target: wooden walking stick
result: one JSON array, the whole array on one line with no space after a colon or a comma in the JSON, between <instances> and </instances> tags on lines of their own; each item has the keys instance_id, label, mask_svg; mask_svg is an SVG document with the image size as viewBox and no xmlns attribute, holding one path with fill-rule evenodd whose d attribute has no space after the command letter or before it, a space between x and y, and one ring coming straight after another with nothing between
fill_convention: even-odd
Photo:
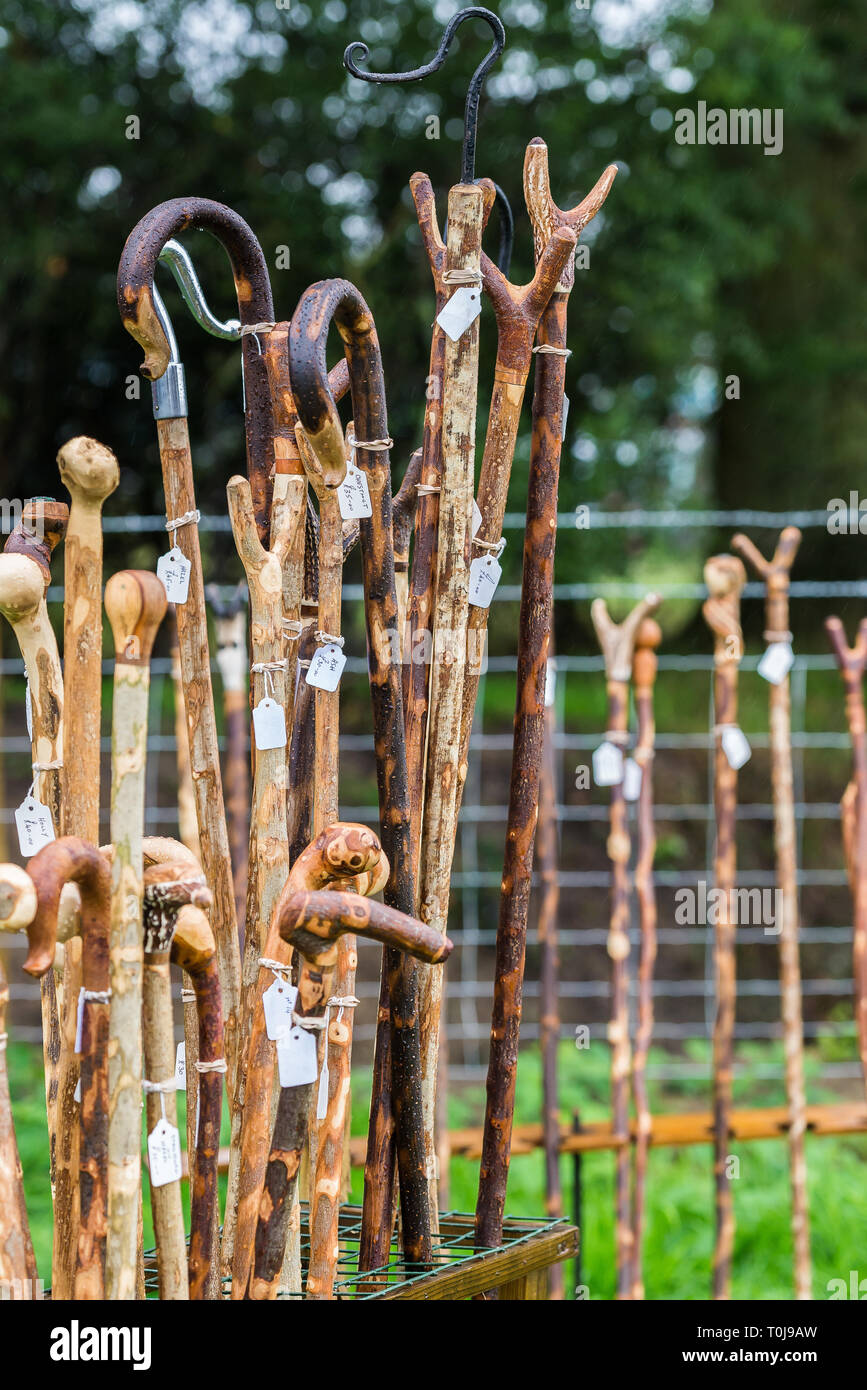
<instances>
[{"instance_id":1,"label":"wooden walking stick","mask_svg":"<svg viewBox=\"0 0 867 1390\"><path fill-rule=\"evenodd\" d=\"M166 1114L166 1095L173 1099L176 1090L170 973L170 953L179 910L188 903L207 908L212 900L204 878L187 860L173 864L157 864L145 869L143 907L143 1033L148 1144L152 1212L156 1243L160 1299L167 1300L189 1299L186 1241L180 1190L181 1167L179 1134L173 1116Z\"/></svg>"},{"instance_id":2,"label":"wooden walking stick","mask_svg":"<svg viewBox=\"0 0 867 1390\"><path fill-rule=\"evenodd\" d=\"M193 1148L188 1150L190 1173L190 1198L189 1293L191 1300L217 1299L221 1296L218 1263L219 1231L218 1171L223 1082L226 1064L223 1052L221 995L213 933L202 909L190 904L181 907L177 915L171 949L171 963L181 967L193 985L198 1025L198 1047L195 1062L187 1069L187 1089L195 1094L197 1121Z\"/></svg>"},{"instance_id":3,"label":"wooden walking stick","mask_svg":"<svg viewBox=\"0 0 867 1390\"><path fill-rule=\"evenodd\" d=\"M217 646L216 657L221 677L226 746L224 780L228 836L232 862L236 914L239 925L245 921L249 836L250 782L248 685L249 681L249 661L247 649L247 619L246 586L242 580L228 601L219 597L216 586L208 586L205 592L215 618Z\"/></svg>"},{"instance_id":4,"label":"wooden walking stick","mask_svg":"<svg viewBox=\"0 0 867 1390\"><path fill-rule=\"evenodd\" d=\"M629 1102L630 1054L628 1007L629 905L629 861L631 848L623 786L623 750L628 741L628 697L636 632L643 620L659 606L660 598L653 593L637 604L619 626L611 621L604 599L595 600L590 611L604 659L608 704L607 727L603 749L611 748L615 762L610 779L610 830L607 847L612 866L610 922L607 950L612 963L611 1021L607 1030L611 1049L611 1096L613 1133L624 1143L615 1156L615 1195L617 1271L617 1294L620 1299L631 1297L633 1238L630 1208ZM603 779L597 771L597 782Z\"/></svg>"},{"instance_id":5,"label":"wooden walking stick","mask_svg":"<svg viewBox=\"0 0 867 1390\"><path fill-rule=\"evenodd\" d=\"M731 740L737 733L738 667L744 651L740 618L740 595L747 578L744 566L736 556L719 555L706 562L704 573L710 596L703 605L703 615L714 636L714 709L715 727L714 792L716 823L714 866L715 888L723 895L715 929L716 1007L713 1036L714 1163L716 1230L713 1266L713 1295L716 1300L729 1298L735 1223L732 1192L728 1171L736 991L735 966L735 931L730 899L736 883L737 768L743 757Z\"/></svg>"},{"instance_id":6,"label":"wooden walking stick","mask_svg":"<svg viewBox=\"0 0 867 1390\"><path fill-rule=\"evenodd\" d=\"M254 1237L265 1176L270 1129L272 1084L275 1070L277 1029L272 1024L271 1008L285 1001L286 974L290 966L290 954L275 928L273 918L259 965L248 1047L240 1141L239 1183L231 1246L227 1245L225 1229L221 1256L225 1274L231 1274L233 1299L244 1299L249 1282ZM379 891L384 881L381 870L388 872L388 864L376 835L361 825L339 823L326 829L296 857L285 888L318 890L335 881L365 894Z\"/></svg>"},{"instance_id":7,"label":"wooden walking stick","mask_svg":"<svg viewBox=\"0 0 867 1390\"><path fill-rule=\"evenodd\" d=\"M337 938L347 931L389 944L391 949L408 952L431 963L443 962L451 952L452 943L428 926L382 904L344 892L302 892L292 889L282 896L275 913L276 929L283 941L297 951L299 959L297 998L293 1006L293 1027L289 1037L297 1037L303 1050L305 1030L320 1028L329 1002L337 958ZM281 1088L255 1241L255 1251L248 1296L256 1301L275 1297L283 1256L291 1199L298 1172L313 1081Z\"/></svg>"},{"instance_id":8,"label":"wooden walking stick","mask_svg":"<svg viewBox=\"0 0 867 1390\"><path fill-rule=\"evenodd\" d=\"M167 605L164 587L153 572L126 570L112 575L105 588L105 607L114 639L115 659L112 720L111 883L110 977L113 1002L110 1016L109 1119L108 1233L106 1247L106 1289L109 1299L132 1300L136 1295L138 1227L141 1175L142 984L143 972L141 917L142 910L145 779L151 651Z\"/></svg>"},{"instance_id":9,"label":"wooden walking stick","mask_svg":"<svg viewBox=\"0 0 867 1390\"><path fill-rule=\"evenodd\" d=\"M194 791L190 760L185 703L179 653L176 611L174 605L167 605L167 624L169 631L169 653L171 665L171 681L174 700L174 732L176 747L178 834L182 843L199 859L200 853Z\"/></svg>"},{"instance_id":10,"label":"wooden walking stick","mask_svg":"<svg viewBox=\"0 0 867 1390\"><path fill-rule=\"evenodd\" d=\"M863 690L864 671L867 666L867 618L861 621L854 647L848 647L842 622L836 617L829 617L824 625L843 680L846 700L846 714L853 750L854 776L842 804L844 835L853 901L853 969L856 1031L862 1072L867 1086L867 869L867 727Z\"/></svg>"},{"instance_id":11,"label":"wooden walking stick","mask_svg":"<svg viewBox=\"0 0 867 1390\"><path fill-rule=\"evenodd\" d=\"M71 881L77 884L81 897L82 977L84 995L80 996L80 1135L78 1177L80 1201L73 1294L75 1300L104 1298L104 1268L106 1233L108 1158L108 1047L110 986L109 973L109 932L111 877L109 866L97 848L76 837L64 837L42 847L29 862L28 869L37 891L37 911L28 930L29 951L23 969L38 979L51 969L54 957L59 907L63 885Z\"/></svg>"},{"instance_id":12,"label":"wooden walking stick","mask_svg":"<svg viewBox=\"0 0 867 1390\"><path fill-rule=\"evenodd\" d=\"M633 758L642 773L638 798L637 850L634 881L639 913L640 947L638 974L638 1020L633 1050L632 1073L636 1126L632 1204L632 1226L633 1236L631 1297L639 1300L645 1297L642 1262L645 1215L645 1196L651 1124L646 1078L646 1069L654 1024L653 981L657 949L657 914L653 869L656 845L652 779L655 737L654 688L658 665L655 651L662 639L661 629L655 620L646 617L637 627L632 665L632 674L637 723L637 735Z\"/></svg>"},{"instance_id":13,"label":"wooden walking stick","mask_svg":"<svg viewBox=\"0 0 867 1390\"><path fill-rule=\"evenodd\" d=\"M398 616L392 550L392 515L385 394L380 352L373 318L363 298L349 282L334 279L311 287L300 299L290 330L290 372L299 416L326 482L339 482L345 471L344 435L325 371L325 339L332 319L337 323L348 360L355 432L355 453L368 487L372 515L359 518L382 844L391 869L384 896L388 905L411 916L415 896L409 845L409 808L399 662L394 661L390 637ZM404 1249L409 1261L426 1265L430 1257L430 1221L422 1134L417 972L405 955L386 946L383 956L390 1004L391 1091L394 1110ZM370 1226L363 1222L362 1261L370 1256Z\"/></svg>"},{"instance_id":14,"label":"wooden walking stick","mask_svg":"<svg viewBox=\"0 0 867 1390\"><path fill-rule=\"evenodd\" d=\"M37 1268L26 1207L22 1170L16 1140L6 1061L7 1034L5 1030L9 992L3 964L0 958L0 1194L0 1284L6 1297L19 1298L32 1297L37 1277ZM37 908L36 892L30 876L17 865L3 864L0 868L0 932L24 931L31 924Z\"/></svg>"},{"instance_id":15,"label":"wooden walking stick","mask_svg":"<svg viewBox=\"0 0 867 1390\"><path fill-rule=\"evenodd\" d=\"M780 948L780 976L787 1098L789 1117L788 1131L795 1298L801 1301L812 1298L808 1189L805 1145L806 1101L804 1074L802 997L799 952L799 914L797 880L797 836L794 805L789 677L792 635L789 630L789 598L790 572L802 537L799 529L789 526L782 531L772 559L768 562L746 535L734 535L730 547L744 559L765 583L766 596L764 640L770 645L758 669L769 678L769 712L772 786L773 790L777 881L781 895Z\"/></svg>"},{"instance_id":16,"label":"wooden walking stick","mask_svg":"<svg viewBox=\"0 0 867 1390\"><path fill-rule=\"evenodd\" d=\"M540 1047L542 1062L542 1116L545 1157L545 1209L549 1218L563 1215L562 1192L560 1178L560 1110L558 1076L558 1053L560 1034L558 991L558 920L560 899L556 759L554 743L555 721L556 666L551 653L553 633L547 662L542 757L540 766L539 807L535 854L540 890L538 897L537 934L540 954ZM549 1272L549 1298L557 1302L565 1297L562 1266L555 1266Z\"/></svg>"}]
</instances>

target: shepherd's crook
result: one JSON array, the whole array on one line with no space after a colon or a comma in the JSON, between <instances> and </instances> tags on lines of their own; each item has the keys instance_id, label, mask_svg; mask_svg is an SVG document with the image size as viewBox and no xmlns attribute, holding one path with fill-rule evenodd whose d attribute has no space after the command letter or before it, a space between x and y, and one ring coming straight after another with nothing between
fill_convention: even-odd
<instances>
[{"instance_id":1,"label":"shepherd's crook","mask_svg":"<svg viewBox=\"0 0 867 1390\"><path fill-rule=\"evenodd\" d=\"M771 767L774 806L776 863L782 915L779 923L780 971L786 1083L789 1118L788 1134L792 1211L795 1298L801 1301L812 1298L808 1189L805 1145L806 1101L804 1074L802 996L798 938L797 845L791 740L791 720L788 672L770 683L769 700ZM772 559L768 562L746 535L734 535L730 547L751 565L766 586L766 630L763 637L768 644L790 645L789 618L790 572L802 537L799 529L789 526L782 531Z\"/></svg>"}]
</instances>

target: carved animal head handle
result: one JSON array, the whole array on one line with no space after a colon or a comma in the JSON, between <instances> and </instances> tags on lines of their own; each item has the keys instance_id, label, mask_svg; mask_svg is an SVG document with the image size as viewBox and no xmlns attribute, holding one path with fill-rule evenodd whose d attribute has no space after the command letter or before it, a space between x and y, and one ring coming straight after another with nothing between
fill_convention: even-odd
<instances>
[{"instance_id":1,"label":"carved animal head handle","mask_svg":"<svg viewBox=\"0 0 867 1390\"><path fill-rule=\"evenodd\" d=\"M117 488L119 480L119 468L117 458L111 450L94 439L86 436L77 436L66 442L58 452L57 461L61 478L74 503L88 510L99 510L108 496Z\"/></svg>"},{"instance_id":2,"label":"carved animal head handle","mask_svg":"<svg viewBox=\"0 0 867 1390\"><path fill-rule=\"evenodd\" d=\"M47 972L53 961L57 935L58 917L63 887L68 881L77 884L81 899L80 918L84 957L85 985L91 961L96 968L95 973L108 973L108 929L111 883L111 870L106 859L97 848L76 837L59 838L45 846L28 861L28 872L35 886L38 902L36 914L27 930L29 950L22 969L37 979Z\"/></svg>"},{"instance_id":3,"label":"carved animal head handle","mask_svg":"<svg viewBox=\"0 0 867 1390\"><path fill-rule=\"evenodd\" d=\"M188 904L205 909L211 905L212 897L203 872L187 858L176 861L153 864L143 871L143 942L145 955L156 955L169 953L180 909Z\"/></svg>"},{"instance_id":4,"label":"carved animal head handle","mask_svg":"<svg viewBox=\"0 0 867 1390\"><path fill-rule=\"evenodd\" d=\"M301 889L312 891L321 889L335 880L354 878L365 875L372 875L372 881L380 879L384 865L385 877L379 884L380 888L387 881L388 863L377 835L368 827L357 823L335 822L324 830L302 851L291 868L284 895ZM367 891L379 891L376 887Z\"/></svg>"},{"instance_id":5,"label":"carved animal head handle","mask_svg":"<svg viewBox=\"0 0 867 1390\"><path fill-rule=\"evenodd\" d=\"M0 932L18 932L26 930L31 924L37 912L37 896L35 886L29 874L22 867L12 864L1 864L0 869Z\"/></svg>"},{"instance_id":6,"label":"carved animal head handle","mask_svg":"<svg viewBox=\"0 0 867 1390\"><path fill-rule=\"evenodd\" d=\"M788 599L790 583L790 573L803 536L797 527L790 526L783 529L778 540L772 559L767 561L756 546L746 535L739 533L732 538L731 548L747 562L766 584L766 609L768 632L764 635L767 641L789 641L788 624Z\"/></svg>"},{"instance_id":7,"label":"carved animal head handle","mask_svg":"<svg viewBox=\"0 0 867 1390\"><path fill-rule=\"evenodd\" d=\"M45 588L50 581L50 562L53 551L65 535L68 523L69 509L66 504L47 497L39 497L28 500L24 505L20 520L10 533L4 545L4 554L20 554L36 562L42 570Z\"/></svg>"},{"instance_id":8,"label":"carved animal head handle","mask_svg":"<svg viewBox=\"0 0 867 1390\"><path fill-rule=\"evenodd\" d=\"M615 624L610 618L605 600L601 598L594 600L591 609L591 617L603 655L607 680L611 682L628 682L632 674L633 651L637 631L641 622L660 606L661 596L651 592L635 606L621 624Z\"/></svg>"},{"instance_id":9,"label":"carved animal head handle","mask_svg":"<svg viewBox=\"0 0 867 1390\"><path fill-rule=\"evenodd\" d=\"M825 619L825 629L838 666L847 684L852 683L860 685L867 663L867 618L862 619L859 625L855 643L851 648L847 644L844 626L839 617L832 616Z\"/></svg>"},{"instance_id":10,"label":"carved animal head handle","mask_svg":"<svg viewBox=\"0 0 867 1390\"><path fill-rule=\"evenodd\" d=\"M524 166L524 188L525 200L533 231L535 256L538 263L556 227L569 227L573 229L577 239L605 202L617 173L617 165L609 165L589 193L573 208L565 211L557 206L551 195L547 146L541 138L535 137L527 147ZM559 287L565 291L571 290L574 283L574 256L564 268Z\"/></svg>"},{"instance_id":11,"label":"carved animal head handle","mask_svg":"<svg viewBox=\"0 0 867 1390\"><path fill-rule=\"evenodd\" d=\"M114 639L116 662L127 665L145 666L149 663L156 634L166 611L167 602L165 589L160 579L152 571L124 570L113 575L106 584L104 603Z\"/></svg>"},{"instance_id":12,"label":"carved animal head handle","mask_svg":"<svg viewBox=\"0 0 867 1390\"><path fill-rule=\"evenodd\" d=\"M662 631L659 625L653 618L647 617L640 622L635 634L635 642L632 666L632 677L634 686L637 692L652 690L659 665L656 651L662 640Z\"/></svg>"},{"instance_id":13,"label":"carved animal head handle","mask_svg":"<svg viewBox=\"0 0 867 1390\"><path fill-rule=\"evenodd\" d=\"M421 80L436 71L442 66L457 29L464 21L474 18L482 19L491 26L494 36L492 46L474 73L467 91L462 152L461 183L468 185L474 182L475 152L480 97L487 73L502 53L505 43L505 30L500 18L483 7L472 6L461 10L450 19L445 29L437 52L428 64L403 73L377 73L361 71L357 66L357 59L364 60L369 56L369 49L363 42L355 41L346 48L344 55L345 66L352 75L362 80L379 84L393 84Z\"/></svg>"},{"instance_id":14,"label":"carved animal head handle","mask_svg":"<svg viewBox=\"0 0 867 1390\"><path fill-rule=\"evenodd\" d=\"M746 572L742 561L735 556L723 554L709 558L704 567L704 578L710 595L703 605L703 615L715 638L715 660L717 664L739 663L743 654L743 638L740 620L740 596L746 581Z\"/></svg>"}]
</instances>

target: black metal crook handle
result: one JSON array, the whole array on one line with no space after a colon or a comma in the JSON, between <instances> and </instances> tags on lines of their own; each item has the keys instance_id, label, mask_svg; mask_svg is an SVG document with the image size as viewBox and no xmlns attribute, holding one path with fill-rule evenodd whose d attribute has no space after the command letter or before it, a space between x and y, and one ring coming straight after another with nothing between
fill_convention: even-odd
<instances>
[{"instance_id":1,"label":"black metal crook handle","mask_svg":"<svg viewBox=\"0 0 867 1390\"><path fill-rule=\"evenodd\" d=\"M365 60L369 55L369 48L364 42L356 41L347 46L344 55L344 63L348 71L358 79L376 83L403 83L422 79L432 74L442 66L457 29L465 20L476 18L484 19L493 30L494 40L489 51L474 73L467 90L462 155L461 182L468 185L474 182L475 150L480 98L487 73L502 53L505 43L505 29L499 17L484 7L472 6L459 11L447 24L439 48L431 61L425 65L404 73L376 73L359 70L356 59Z\"/></svg>"}]
</instances>

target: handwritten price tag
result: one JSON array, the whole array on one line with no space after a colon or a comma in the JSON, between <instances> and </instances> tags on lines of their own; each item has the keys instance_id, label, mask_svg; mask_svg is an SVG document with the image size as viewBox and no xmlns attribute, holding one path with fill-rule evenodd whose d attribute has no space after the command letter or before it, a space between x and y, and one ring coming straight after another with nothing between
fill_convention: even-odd
<instances>
[{"instance_id":1,"label":"handwritten price tag","mask_svg":"<svg viewBox=\"0 0 867 1390\"><path fill-rule=\"evenodd\" d=\"M153 1130L148 1136L148 1153L151 1185L157 1187L180 1180L182 1172L180 1137L177 1126L170 1124L167 1119L161 1118Z\"/></svg>"},{"instance_id":2,"label":"handwritten price tag","mask_svg":"<svg viewBox=\"0 0 867 1390\"><path fill-rule=\"evenodd\" d=\"M357 467L353 462L349 460L344 481L338 486L337 493L341 517L345 520L370 517L372 513L372 506L367 478L362 470Z\"/></svg>"},{"instance_id":3,"label":"handwritten price tag","mask_svg":"<svg viewBox=\"0 0 867 1390\"><path fill-rule=\"evenodd\" d=\"M177 1044L176 1054L175 1075L175 1083L178 1090L186 1090L186 1067L185 1042L182 1041Z\"/></svg>"},{"instance_id":4,"label":"handwritten price tag","mask_svg":"<svg viewBox=\"0 0 867 1390\"><path fill-rule=\"evenodd\" d=\"M347 659L341 648L334 644L329 643L317 649L307 670L306 679L308 685L332 692L336 690Z\"/></svg>"},{"instance_id":5,"label":"handwritten price tag","mask_svg":"<svg viewBox=\"0 0 867 1390\"><path fill-rule=\"evenodd\" d=\"M567 422L570 404L568 396L564 393L562 411L561 436L561 441L566 439Z\"/></svg>"},{"instance_id":6,"label":"handwritten price tag","mask_svg":"<svg viewBox=\"0 0 867 1390\"><path fill-rule=\"evenodd\" d=\"M32 796L28 796L15 812L15 820L19 841L20 851L23 857L31 857L47 844L51 843L56 838L49 809Z\"/></svg>"},{"instance_id":7,"label":"handwritten price tag","mask_svg":"<svg viewBox=\"0 0 867 1390\"><path fill-rule=\"evenodd\" d=\"M168 601L177 604L184 604L187 599L192 565L178 547L173 547L169 552L158 559L156 573L164 586Z\"/></svg>"},{"instance_id":8,"label":"handwritten price tag","mask_svg":"<svg viewBox=\"0 0 867 1390\"><path fill-rule=\"evenodd\" d=\"M469 604L481 608L488 608L491 602L502 574L502 567L492 554L474 559L470 565L469 584Z\"/></svg>"},{"instance_id":9,"label":"handwritten price tag","mask_svg":"<svg viewBox=\"0 0 867 1390\"><path fill-rule=\"evenodd\" d=\"M256 748L262 750L285 747L287 742L287 735L285 713L283 706L269 696L265 696L253 709L253 723Z\"/></svg>"}]
</instances>

